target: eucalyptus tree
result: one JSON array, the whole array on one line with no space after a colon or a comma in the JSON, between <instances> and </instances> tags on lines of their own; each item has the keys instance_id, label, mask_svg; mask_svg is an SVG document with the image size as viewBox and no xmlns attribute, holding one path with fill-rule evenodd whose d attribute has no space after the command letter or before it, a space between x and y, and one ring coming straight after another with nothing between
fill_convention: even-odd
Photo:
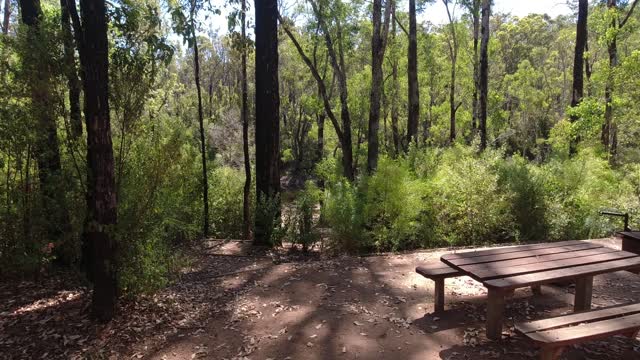
<instances>
[{"instance_id":1,"label":"eucalyptus tree","mask_svg":"<svg viewBox=\"0 0 640 360\"><path fill-rule=\"evenodd\" d=\"M196 34L198 26L198 13L205 8L207 4L202 0L184 0L184 3L179 0L171 0L170 5L170 9L173 22L174 31L183 37L188 46L193 49L194 55L194 75L197 95L198 109L198 117L202 173L203 220L202 229L203 237L207 238L209 231L209 197L208 195L209 187L207 167L207 148L204 123L204 114L202 100L202 93L200 81L200 64L198 43ZM219 12L218 10L210 9L214 12Z\"/></svg>"},{"instance_id":2,"label":"eucalyptus tree","mask_svg":"<svg viewBox=\"0 0 640 360\"><path fill-rule=\"evenodd\" d=\"M442 0L445 6L449 23L449 37L447 43L451 65L449 91L450 126L450 131L449 140L452 144L456 138L456 113L462 102L456 103L455 93L456 91L456 72L459 49L458 40L456 30L456 22L452 12L455 8L457 4L457 0Z\"/></svg>"},{"instance_id":3,"label":"eucalyptus tree","mask_svg":"<svg viewBox=\"0 0 640 360\"><path fill-rule=\"evenodd\" d=\"M255 226L254 245L272 245L272 234L280 215L279 195L280 191L280 125L278 71L278 5L276 0L255 0L255 92L255 109L256 183L257 209L260 213L255 216Z\"/></svg>"},{"instance_id":4,"label":"eucalyptus tree","mask_svg":"<svg viewBox=\"0 0 640 360\"><path fill-rule=\"evenodd\" d=\"M480 139L480 149L483 150L487 147L487 112L488 90L488 75L489 71L488 66L488 50L490 31L490 20L491 0L482 0L481 9L481 37L480 54L478 74L478 87L479 96L478 111Z\"/></svg>"},{"instance_id":5,"label":"eucalyptus tree","mask_svg":"<svg viewBox=\"0 0 640 360\"><path fill-rule=\"evenodd\" d=\"M584 93L584 54L587 47L587 31L588 27L587 23L588 15L588 0L579 0L578 15L576 30L576 36L573 69L573 79L571 103L571 107L575 107L579 105L582 100ZM578 139L572 139L570 146L570 154L575 154ZM571 121L575 122L579 119L574 115L571 116Z\"/></svg>"}]
</instances>

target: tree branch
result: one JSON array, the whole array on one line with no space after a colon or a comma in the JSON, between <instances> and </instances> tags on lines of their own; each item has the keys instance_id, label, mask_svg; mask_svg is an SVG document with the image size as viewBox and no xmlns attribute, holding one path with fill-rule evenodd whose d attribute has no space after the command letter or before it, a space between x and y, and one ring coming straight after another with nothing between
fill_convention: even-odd
<instances>
[{"instance_id":1,"label":"tree branch","mask_svg":"<svg viewBox=\"0 0 640 360\"><path fill-rule=\"evenodd\" d=\"M637 5L638 1L639 0L635 0L632 4L630 8L622 22L620 24L619 28L622 28L628 20L633 12L636 5Z\"/></svg>"}]
</instances>

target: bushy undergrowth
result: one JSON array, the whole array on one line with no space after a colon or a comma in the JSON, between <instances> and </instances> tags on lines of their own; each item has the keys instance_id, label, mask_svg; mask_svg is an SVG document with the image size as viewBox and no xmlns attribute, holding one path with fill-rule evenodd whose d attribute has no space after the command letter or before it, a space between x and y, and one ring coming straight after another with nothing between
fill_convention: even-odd
<instances>
[{"instance_id":1,"label":"bushy undergrowth","mask_svg":"<svg viewBox=\"0 0 640 360\"><path fill-rule=\"evenodd\" d=\"M615 208L637 214L640 208L640 168L631 166L618 170L612 169L607 161L588 149L571 159L553 159L543 164L532 163L518 156L508 156L497 150L489 150L479 155L474 147L457 146L447 149L411 150L407 157L396 159L382 158L375 175L362 177L351 185L329 168L336 163L320 163L320 174L326 186L324 194L323 218L332 230L333 246L351 252L396 250L447 245L470 245L511 241L546 241L589 238L609 235L622 225L614 220L602 217L598 213L603 209Z\"/></svg>"}]
</instances>

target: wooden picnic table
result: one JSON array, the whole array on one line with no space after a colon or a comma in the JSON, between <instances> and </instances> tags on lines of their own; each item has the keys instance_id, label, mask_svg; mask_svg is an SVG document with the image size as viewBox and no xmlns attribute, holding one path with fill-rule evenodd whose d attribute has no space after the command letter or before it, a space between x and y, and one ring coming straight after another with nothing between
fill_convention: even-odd
<instances>
[{"instance_id":1,"label":"wooden picnic table","mask_svg":"<svg viewBox=\"0 0 640 360\"><path fill-rule=\"evenodd\" d=\"M485 250L446 254L441 257L442 262L480 282L488 289L487 320L486 326L487 338L496 340L501 338L505 301L506 295L518 288L538 286L542 284L572 280L576 282L574 305L574 311L582 311L591 309L593 276L624 270L640 270L640 255L610 248L591 242L577 240L551 243L546 243L497 248Z\"/></svg>"}]
</instances>

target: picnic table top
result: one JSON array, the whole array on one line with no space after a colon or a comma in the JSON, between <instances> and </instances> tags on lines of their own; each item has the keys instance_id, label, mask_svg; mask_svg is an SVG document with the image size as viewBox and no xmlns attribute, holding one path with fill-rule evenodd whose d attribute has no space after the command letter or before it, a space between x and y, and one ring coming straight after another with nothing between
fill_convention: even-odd
<instances>
[{"instance_id":1,"label":"picnic table top","mask_svg":"<svg viewBox=\"0 0 640 360\"><path fill-rule=\"evenodd\" d=\"M560 242L513 246L485 250L453 253L442 255L441 261L489 287L506 288L515 288L600 274L622 270L640 269L640 255L625 251L621 251L590 242L578 240Z\"/></svg>"}]
</instances>

